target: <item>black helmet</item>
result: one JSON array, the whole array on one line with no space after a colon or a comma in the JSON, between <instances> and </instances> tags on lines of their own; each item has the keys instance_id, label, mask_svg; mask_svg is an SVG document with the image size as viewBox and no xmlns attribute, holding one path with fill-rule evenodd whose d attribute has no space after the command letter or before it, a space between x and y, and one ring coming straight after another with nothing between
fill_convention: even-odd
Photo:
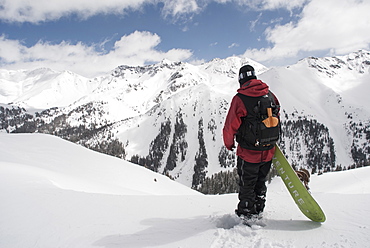
<instances>
[{"instance_id":1,"label":"black helmet","mask_svg":"<svg viewBox=\"0 0 370 248\"><path fill-rule=\"evenodd\" d=\"M239 82L241 85L248 81L252 79L257 79L254 68L250 65L245 65L241 67L239 71Z\"/></svg>"}]
</instances>

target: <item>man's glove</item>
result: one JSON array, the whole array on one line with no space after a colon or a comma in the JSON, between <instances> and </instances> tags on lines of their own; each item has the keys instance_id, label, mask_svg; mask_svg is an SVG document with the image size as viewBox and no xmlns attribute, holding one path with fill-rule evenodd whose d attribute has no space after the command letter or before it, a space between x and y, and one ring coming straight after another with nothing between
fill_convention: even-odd
<instances>
[{"instance_id":1,"label":"man's glove","mask_svg":"<svg viewBox=\"0 0 370 248\"><path fill-rule=\"evenodd\" d=\"M233 151L233 150L235 147L234 143L231 147L227 147L227 148L229 151Z\"/></svg>"}]
</instances>

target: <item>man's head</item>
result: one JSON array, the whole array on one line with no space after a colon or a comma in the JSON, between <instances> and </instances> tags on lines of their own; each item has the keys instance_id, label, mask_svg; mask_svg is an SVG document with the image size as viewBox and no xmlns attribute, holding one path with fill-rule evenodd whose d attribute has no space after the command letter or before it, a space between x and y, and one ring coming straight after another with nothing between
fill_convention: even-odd
<instances>
[{"instance_id":1,"label":"man's head","mask_svg":"<svg viewBox=\"0 0 370 248\"><path fill-rule=\"evenodd\" d=\"M249 65L245 65L241 67L239 71L239 82L241 86L246 82L252 79L257 79L256 74L255 76L255 71L253 67Z\"/></svg>"}]
</instances>

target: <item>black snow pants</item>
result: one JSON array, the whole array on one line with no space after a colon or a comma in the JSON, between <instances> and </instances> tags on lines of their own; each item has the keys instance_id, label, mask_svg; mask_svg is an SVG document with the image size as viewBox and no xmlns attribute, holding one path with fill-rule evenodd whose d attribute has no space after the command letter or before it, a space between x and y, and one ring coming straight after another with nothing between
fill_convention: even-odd
<instances>
[{"instance_id":1,"label":"black snow pants","mask_svg":"<svg viewBox=\"0 0 370 248\"><path fill-rule=\"evenodd\" d=\"M258 214L263 212L265 205L267 188L266 185L267 176L269 172L271 167L272 161L261 163L249 163L238 157L237 164L237 168L240 181L239 182L239 197L238 212L241 213Z\"/></svg>"}]
</instances>

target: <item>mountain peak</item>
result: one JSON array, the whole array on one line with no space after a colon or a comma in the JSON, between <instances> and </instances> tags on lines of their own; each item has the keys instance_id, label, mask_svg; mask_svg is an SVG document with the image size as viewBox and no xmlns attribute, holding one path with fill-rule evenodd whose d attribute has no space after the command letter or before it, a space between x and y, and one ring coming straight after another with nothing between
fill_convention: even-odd
<instances>
[{"instance_id":1,"label":"mountain peak","mask_svg":"<svg viewBox=\"0 0 370 248\"><path fill-rule=\"evenodd\" d=\"M318 57L309 57L300 61L299 63L307 63L311 68L315 68L318 72L323 74L330 78L334 77L339 74L358 73L362 74L369 73L370 65L370 52L365 50L359 50L359 51L351 53L347 55L317 58Z\"/></svg>"},{"instance_id":2,"label":"mountain peak","mask_svg":"<svg viewBox=\"0 0 370 248\"><path fill-rule=\"evenodd\" d=\"M169 66L173 65L177 65L182 62L175 62L168 59L164 59L158 64L165 65L171 65Z\"/></svg>"},{"instance_id":3,"label":"mountain peak","mask_svg":"<svg viewBox=\"0 0 370 248\"><path fill-rule=\"evenodd\" d=\"M234 77L238 74L240 67L241 67L248 64L254 67L255 71L256 71L257 75L261 74L268 70L268 68L261 64L255 61L248 58L242 57L232 56L224 59L216 58L208 62L201 65L200 67L208 72L212 73L213 74L226 74L230 77Z\"/></svg>"}]
</instances>

